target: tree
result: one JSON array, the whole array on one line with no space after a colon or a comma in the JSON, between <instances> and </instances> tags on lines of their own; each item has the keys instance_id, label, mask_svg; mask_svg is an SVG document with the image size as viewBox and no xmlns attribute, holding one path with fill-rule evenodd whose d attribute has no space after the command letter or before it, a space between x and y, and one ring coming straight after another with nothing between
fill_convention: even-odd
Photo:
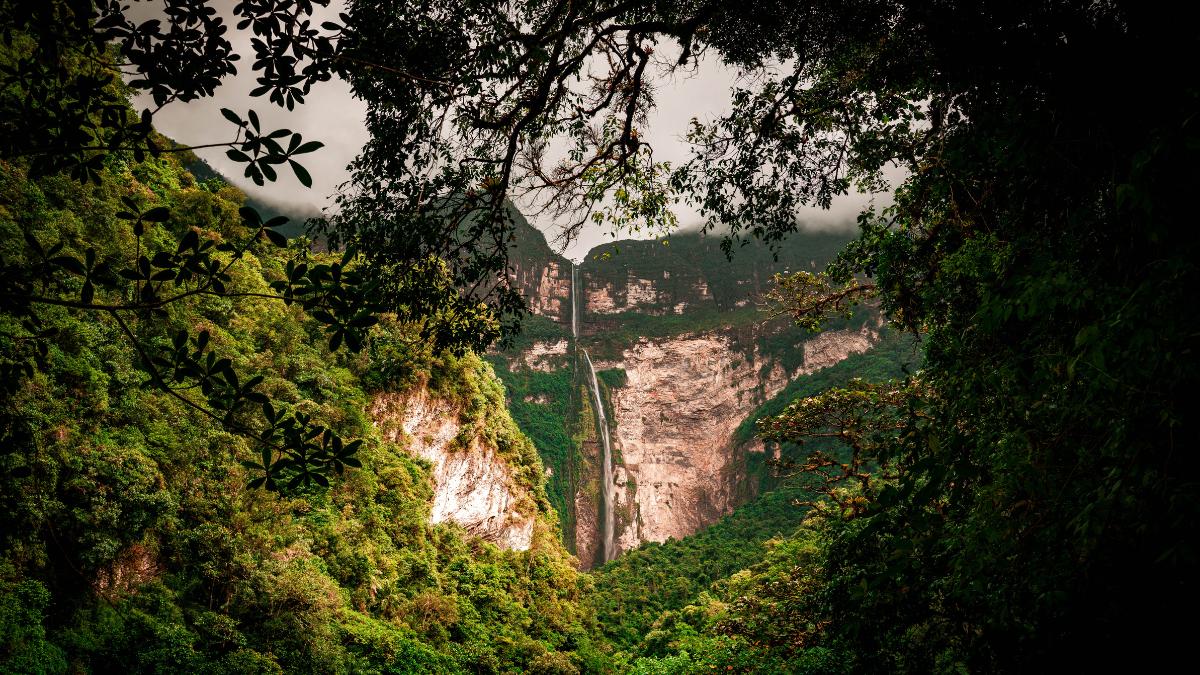
<instances>
[{"instance_id":1,"label":"tree","mask_svg":"<svg viewBox=\"0 0 1200 675\"><path fill-rule=\"evenodd\" d=\"M896 191L896 206L860 217L861 235L822 276L795 275L780 286L780 309L809 324L857 299L876 297L892 321L924 336L927 368L903 387L914 388L896 421L897 402L850 389L801 402L767 425L766 432L793 440L829 432L850 439L856 452L844 475L859 481L864 460L882 469L861 491L867 506L849 523L835 525L825 561L828 643L852 646L865 670L1017 670L1170 658L1182 627L1168 617L1191 611L1197 548L1195 456L1179 449L1196 443L1197 427L1186 419L1184 393L1196 387L1194 312L1179 313L1197 287L1196 250L1182 184L1195 179L1197 88L1194 78L1165 87L1138 77L1194 41L1137 6L1118 4L1099 8L1078 3L920 6L896 2L866 30L856 24L830 26L792 54L817 54L792 76L749 97L735 115L702 132L698 167L718 166L696 183L710 199L721 186L736 210L713 198L717 218L736 224L743 204L757 203L768 238L789 228L790 196L825 184L804 171L803 161L822 161L796 142L826 125L844 140L847 175L868 175L890 160L906 163L911 175ZM1165 655L1143 653L1145 645L1163 646ZM1153 601L1142 583L1154 578ZM719 136L748 142L713 143Z\"/></svg>"},{"instance_id":2,"label":"tree","mask_svg":"<svg viewBox=\"0 0 1200 675\"><path fill-rule=\"evenodd\" d=\"M262 454L253 483L270 489L327 484L330 475L357 465L357 441L347 441L299 411L286 410L257 388L264 378L240 374L210 346L207 332L179 331L169 337L168 348L152 345L171 307L190 297L207 296L236 299L245 295L227 288L230 270L260 241L285 248L289 242L277 230L287 219L262 220L252 208L241 209L242 236L213 242L189 227L172 228L176 238L168 247L143 236L150 227L170 225L171 210L127 196L116 219L127 222L136 243L124 258L104 258L93 246L74 252L25 232L25 251L0 260L0 309L7 325L0 362L5 398L44 365L52 331L42 323L42 311L52 307L109 314L137 349L151 385L258 442ZM211 95L239 60L226 36L229 28L210 2L165 2L162 18L135 23L128 7L115 0L57 0L44 3L0 2L0 118L4 119L0 159L21 166L34 178L65 173L82 182L99 183L105 166L117 160L143 163L164 153L190 152L153 132L153 115L167 105ZM494 339L493 320L479 302L453 305L459 294L441 261L428 258L408 266L404 278L383 289L366 275L354 247L346 247L340 263L315 264L301 248L267 297L300 305L325 326L330 347L359 351L370 329L386 311L414 324L440 349L484 345ZM330 22L312 27L313 5L328 6L328 0L246 1L233 7L238 29L252 31L259 88L252 93L291 109L334 72L340 26ZM233 140L219 143L234 162L246 163L245 175L259 184L277 179L276 166L287 164L304 185L312 179L297 159L322 147L286 129L264 131L254 110L241 115L225 108L221 114L235 129ZM20 416L6 409L0 424L5 444L19 449L28 438ZM146 90L156 107L134 115L127 100L130 90ZM241 413L248 407L261 409L258 421L246 424Z\"/></svg>"},{"instance_id":3,"label":"tree","mask_svg":"<svg viewBox=\"0 0 1200 675\"><path fill-rule=\"evenodd\" d=\"M448 231L490 232L497 249L504 238L502 200L511 194L540 199L550 213L597 212L614 224L670 225L667 208L674 199L690 199L707 216L707 228L727 228L727 251L747 236L775 243L796 229L798 207L824 204L853 186L880 187L886 166L905 169L893 206L861 215L861 235L821 277L792 279L790 309L807 322L819 320L812 312L874 297L891 321L923 337L928 361L912 403L890 402L886 416L906 413L903 434L864 447L890 478L863 490L869 505L829 548L830 638L857 646L860 669L1040 669L1052 659L1105 659L1112 645L1168 644L1183 637L1169 617L1192 611L1197 539L1196 427L1182 400L1196 385L1196 313L1188 311L1198 278L1187 187L1196 180L1198 84L1190 71L1164 84L1151 76L1196 49L1195 32L1138 3L893 1L725 3L705 2L379 3L351 1L344 53L351 81L371 102L371 138L337 230L389 253L403 248L369 223L372 213L453 208L463 215ZM679 68L706 52L749 74L724 118L694 126L692 160L673 168L654 161L652 137L641 127L653 102L655 61ZM570 147L559 165L549 159L555 140Z\"/></svg>"},{"instance_id":4,"label":"tree","mask_svg":"<svg viewBox=\"0 0 1200 675\"><path fill-rule=\"evenodd\" d=\"M0 82L8 93L3 100L3 140L0 156L27 161L36 176L68 171L80 180L94 180L109 153L127 151L139 160L147 155L191 150L183 147L165 147L153 137L153 115L172 102L185 102L212 95L224 78L235 73L239 56L225 36L229 28L210 1L168 0L161 18L136 23L128 6L117 0L57 0L35 3L7 0L0 4L0 34L6 47ZM240 30L249 28L256 37L254 70L261 71L254 96L269 94L270 102L292 109L317 83L331 79L339 26L329 23L319 29L309 25L314 6L328 6L330 0L247 0L232 8ZM210 145L228 148L230 159L247 164L246 175L260 185L277 177L273 165L289 163L303 184L312 184L302 166L291 158L320 148L288 130L262 131L252 110L248 122L231 111L222 111L235 130L233 140ZM131 89L148 93L156 107L131 116L125 87L119 85L123 76ZM288 137L287 150L278 141Z\"/></svg>"}]
</instances>

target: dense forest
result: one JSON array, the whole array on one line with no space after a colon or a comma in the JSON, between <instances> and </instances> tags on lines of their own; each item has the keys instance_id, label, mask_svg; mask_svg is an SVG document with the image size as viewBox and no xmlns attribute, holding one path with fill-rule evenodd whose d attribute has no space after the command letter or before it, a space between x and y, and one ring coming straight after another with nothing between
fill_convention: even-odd
<instances>
[{"instance_id":1,"label":"dense forest","mask_svg":"<svg viewBox=\"0 0 1200 675\"><path fill-rule=\"evenodd\" d=\"M1198 253L1190 194L1200 175L1200 85L1189 63L1200 32L1145 2L851 0L843 2L356 0L0 1L0 673L378 673L1019 672L1157 669L1185 660L1196 603L1200 508L1195 419ZM679 245L721 249L730 276L706 291L719 309L819 331L873 325L871 348L789 380L736 427L737 442L755 446L744 503L693 535L648 543L584 572L560 516L579 500L553 472L575 448L609 446L604 392L627 386L625 372L600 369L589 391L553 372L511 369L502 354L555 340L578 347L573 263L565 324L534 314L516 283L517 202L532 205L569 242L586 230L669 237L682 203L699 212L705 236ZM265 124L254 108L303 109L336 77L365 105L368 139L329 210L303 224L256 199L292 180L311 187L322 139ZM825 268L778 272L754 308L722 306L753 244L778 252L804 227L798 213L856 191L889 195L860 213L854 239L812 238ZM720 115L691 121L686 161L664 162L648 121L672 79L714 63L740 74ZM155 126L159 110L209 98L236 72L252 72L258 85L240 107L205 120L240 175L221 176ZM658 330L702 332L729 319L717 313L613 314L596 340L597 357ZM454 522L442 491L454 464L461 494L486 494L489 520ZM805 345L790 338L752 344L791 373L806 363ZM620 283L648 264L630 244Z\"/></svg>"},{"instance_id":2,"label":"dense forest","mask_svg":"<svg viewBox=\"0 0 1200 675\"><path fill-rule=\"evenodd\" d=\"M369 352L346 356L331 352L314 319L280 302L199 296L172 307L169 317L133 325L140 342L130 343L113 316L60 309L39 318L53 334L38 372L9 397L10 444L27 434L29 452L11 444L5 456L4 667L12 672L106 671L120 667L149 672L454 672L460 670L525 670L548 663L561 651L589 660L589 613L580 603L588 582L575 573L557 537L555 519L541 490L539 459L505 412L503 393L490 368L476 357L409 351L397 359L393 345L409 345L403 326L380 329ZM99 187L64 178L33 180L10 164L4 172L6 262L19 260L38 241L66 256L95 249L97 259L119 261L137 244L118 216L126 197L168 207L172 218L147 230L143 248L172 252L181 233L194 231L213 243L239 238L241 191L216 182L197 183L173 155L132 165L115 157L104 167ZM420 462L383 439L366 414L372 392L418 384L462 404L462 414L525 465L544 521L530 550L518 554L471 542L463 532L428 524L430 487ZM260 373L259 389L278 403L363 442L351 466L329 486L298 487L285 495L248 487L259 451L217 419L145 384L136 348L170 347L172 328L197 329L238 371ZM265 240L247 250L228 281L230 294L262 292L285 273L285 253Z\"/></svg>"}]
</instances>

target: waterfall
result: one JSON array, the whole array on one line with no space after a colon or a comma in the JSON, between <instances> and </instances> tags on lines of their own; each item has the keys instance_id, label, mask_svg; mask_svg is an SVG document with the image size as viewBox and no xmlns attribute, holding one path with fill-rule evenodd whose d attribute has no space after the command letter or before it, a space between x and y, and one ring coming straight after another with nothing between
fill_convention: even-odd
<instances>
[{"instance_id":1,"label":"waterfall","mask_svg":"<svg viewBox=\"0 0 1200 675\"><path fill-rule=\"evenodd\" d=\"M577 340L578 336L578 311L576 302L577 290L577 266L572 261L571 274L571 325L573 338Z\"/></svg>"},{"instance_id":2,"label":"waterfall","mask_svg":"<svg viewBox=\"0 0 1200 675\"><path fill-rule=\"evenodd\" d=\"M583 350L583 355L589 370L591 386L603 450L602 493L601 511L603 532L603 563L615 558L614 536L615 532L614 502L615 494L610 439L608 425L595 371L587 351Z\"/></svg>"},{"instance_id":3,"label":"waterfall","mask_svg":"<svg viewBox=\"0 0 1200 675\"><path fill-rule=\"evenodd\" d=\"M616 553L614 541L615 529L614 501L615 497L611 447L608 425L596 374L589 355L586 350L580 350L588 367L597 423L601 439L603 468L601 481L602 499L600 504L603 536L602 562L606 562L614 558ZM577 350L578 332L578 267L572 262L571 273L571 321L572 335L576 342Z\"/></svg>"}]
</instances>

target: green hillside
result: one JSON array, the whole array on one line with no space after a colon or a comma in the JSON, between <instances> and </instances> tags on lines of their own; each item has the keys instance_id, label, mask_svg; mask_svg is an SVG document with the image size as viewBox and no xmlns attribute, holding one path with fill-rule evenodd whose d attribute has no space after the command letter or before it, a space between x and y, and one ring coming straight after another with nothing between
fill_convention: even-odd
<instances>
[{"instance_id":1,"label":"green hillside","mask_svg":"<svg viewBox=\"0 0 1200 675\"><path fill-rule=\"evenodd\" d=\"M1200 160L1200 30L1171 5L1123 0L841 0L834 2L487 0L0 0L0 675L703 675L972 675L1187 672L1200 602L1200 425L1194 401L1200 386L1200 251L1195 202ZM529 205L566 240L672 231L685 211L712 232L603 244L573 266L513 204ZM337 177L336 209L307 214L311 188L314 174ZM812 209L847 215L835 232L805 226ZM221 158L222 177L193 153Z\"/></svg>"},{"instance_id":2,"label":"green hillside","mask_svg":"<svg viewBox=\"0 0 1200 675\"><path fill-rule=\"evenodd\" d=\"M136 353L110 314L58 307L41 316L53 332L44 366L3 401L5 453L0 455L3 547L0 556L0 672L398 673L524 671L546 664L595 670L604 659L592 637L594 624L582 602L590 584L575 571L559 540L556 518L544 496L541 462L505 412L503 390L488 365L477 359L394 349L414 337L401 326L379 327L362 355L330 351L317 322L298 307L266 299L230 300L197 295L160 317L141 317L134 326L146 341L169 345L170 330L180 326L207 331L216 350L242 372L263 374L262 387L273 399L364 443L358 455L363 466L333 478L328 490L318 486L283 495L246 487L249 474L240 463L256 457L248 440L156 388L146 388ZM120 261L134 252L129 225L116 216L125 197L168 208L171 217L149 229L139 244L151 253L170 248L187 231L216 242L241 236L238 191L197 180L171 155L137 164L117 155L107 163L101 184L83 186L65 177L29 180L20 164L0 163L0 252L6 264L19 264L31 254L27 240L63 244L60 254L81 257L88 246L103 260ZM461 406L467 427L494 441L535 497L540 519L530 551L514 553L472 540L456 526L430 526L428 467L380 437L365 414L373 393L422 387ZM284 273L285 260L297 253L261 242L231 269L231 288L257 293ZM0 338L7 350L11 326L4 323Z\"/></svg>"},{"instance_id":3,"label":"green hillside","mask_svg":"<svg viewBox=\"0 0 1200 675\"><path fill-rule=\"evenodd\" d=\"M773 273L786 271L821 270L854 237L851 232L811 232L803 231L788 238L774 251L762 243L750 240L733 247L727 255L721 246L723 237L717 234L707 235L696 232L679 232L657 240L626 240L600 245L589 251L580 269L597 281L624 288L629 278L650 279L671 298L687 299L693 295L692 284L702 280L707 286L716 308L722 311L734 311L738 303L764 291ZM650 309L668 310L668 305Z\"/></svg>"}]
</instances>

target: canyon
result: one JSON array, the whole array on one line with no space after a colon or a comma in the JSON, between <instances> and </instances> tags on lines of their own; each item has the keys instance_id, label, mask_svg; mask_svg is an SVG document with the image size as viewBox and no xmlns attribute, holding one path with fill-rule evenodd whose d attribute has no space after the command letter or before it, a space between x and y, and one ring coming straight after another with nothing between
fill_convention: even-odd
<instances>
[{"instance_id":1,"label":"canyon","mask_svg":"<svg viewBox=\"0 0 1200 675\"><path fill-rule=\"evenodd\" d=\"M874 311L861 311L822 333L810 333L784 320L766 320L758 305L774 273L823 267L846 239L824 234L799 235L778 251L742 247L728 260L717 239L682 233L666 241L623 241L595 248L578 265L554 252L537 229L518 221L510 281L524 294L530 311L522 334L512 346L487 356L507 398L492 414L511 419L536 447L548 499L557 513L561 538L583 569L601 565L642 544L682 538L712 524L775 484L770 465L776 451L745 431L765 404L785 395L790 383L873 348L882 329ZM433 491L430 522L456 524L472 535L507 549L528 550L537 522L535 499L514 473L528 471L464 425L458 405L418 386L408 392L377 395L368 410L385 437L428 463Z\"/></svg>"},{"instance_id":2,"label":"canyon","mask_svg":"<svg viewBox=\"0 0 1200 675\"><path fill-rule=\"evenodd\" d=\"M775 272L822 268L847 238L830 234L801 234L776 251L743 247L728 261L717 239L682 233L664 241L623 241L594 248L579 265L554 253L537 230L519 222L511 280L522 291L531 310L524 336L513 346L488 357L507 388L514 419L533 440L547 467L549 492L560 517L564 540L584 569L601 564L641 544L681 538L711 524L771 485L763 442L736 433L761 406L782 393L790 382L870 349L879 338L879 321L872 312L861 312L824 333L811 334L783 320L767 321L756 306Z\"/></svg>"}]
</instances>

